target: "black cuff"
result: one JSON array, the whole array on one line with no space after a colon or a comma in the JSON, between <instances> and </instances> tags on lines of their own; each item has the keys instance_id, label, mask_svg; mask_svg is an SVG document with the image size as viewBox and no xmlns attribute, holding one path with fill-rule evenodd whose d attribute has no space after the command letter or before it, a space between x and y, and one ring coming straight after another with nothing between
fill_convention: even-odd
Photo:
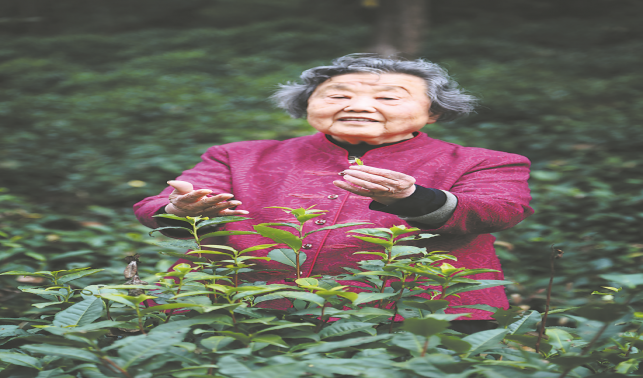
<instances>
[{"instance_id":1,"label":"black cuff","mask_svg":"<svg viewBox=\"0 0 643 378\"><path fill-rule=\"evenodd\" d=\"M416 184L416 189L413 194L408 197L401 199L394 203L388 206L382 204L372 200L369 206L369 210L379 211L395 215L409 217L415 217L428 214L442 207L447 202L447 197L445 193L440 190L431 188L426 188Z\"/></svg>"}]
</instances>

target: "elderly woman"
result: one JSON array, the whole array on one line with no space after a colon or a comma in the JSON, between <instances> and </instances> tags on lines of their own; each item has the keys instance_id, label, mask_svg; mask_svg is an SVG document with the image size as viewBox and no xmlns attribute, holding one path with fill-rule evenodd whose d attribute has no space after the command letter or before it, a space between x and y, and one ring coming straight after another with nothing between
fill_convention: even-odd
<instances>
[{"instance_id":1,"label":"elderly woman","mask_svg":"<svg viewBox=\"0 0 643 378\"><path fill-rule=\"evenodd\" d=\"M323 227L346 222L371 222L375 227L414 226L441 237L416 241L415 245L432 250L446 250L458 258L456 267L502 269L493 247L494 238L490 233L510 228L532 213L528 188L529 160L522 156L479 148L464 147L434 139L419 131L427 124L450 120L472 111L475 99L463 93L440 66L422 60L406 61L359 55L350 55L335 60L331 65L312 68L301 74L302 84L284 84L274 97L280 107L294 117L305 117L317 133L284 141L266 140L241 142L211 147L194 168L186 171L157 196L147 198L134 206L141 223L151 227L161 226L152 215L165 212L182 216L250 215L253 221L227 224L226 230L252 230L252 223L287 221L280 210L265 208L272 205L297 208L315 205L326 213L314 221L313 227ZM343 274L343 267L355 267L362 258L353 252L372 249L372 245L347 236L344 229L314 233L308 237L304 249L308 257L302 267L303 276ZM508 308L508 302L502 286L464 293L451 305L480 304ZM250 281L282 282L283 277L274 273L279 263L257 260L257 265ZM228 244L239 250L268 241L259 235L229 236ZM491 320L489 312L464 308L448 311L473 313L472 320ZM503 279L503 273L480 273L475 279ZM365 165L351 165L358 156ZM265 255L269 251L258 251L257 255Z\"/></svg>"}]
</instances>

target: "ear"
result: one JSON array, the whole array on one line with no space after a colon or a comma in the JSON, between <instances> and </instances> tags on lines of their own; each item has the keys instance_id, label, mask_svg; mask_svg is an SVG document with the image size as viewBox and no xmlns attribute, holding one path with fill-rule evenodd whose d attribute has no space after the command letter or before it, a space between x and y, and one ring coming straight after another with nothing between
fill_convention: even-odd
<instances>
[{"instance_id":1,"label":"ear","mask_svg":"<svg viewBox=\"0 0 643 378\"><path fill-rule=\"evenodd\" d=\"M435 114L429 111L429 119L427 123L427 124L431 124L437 122L440 117L443 114L439 113Z\"/></svg>"}]
</instances>

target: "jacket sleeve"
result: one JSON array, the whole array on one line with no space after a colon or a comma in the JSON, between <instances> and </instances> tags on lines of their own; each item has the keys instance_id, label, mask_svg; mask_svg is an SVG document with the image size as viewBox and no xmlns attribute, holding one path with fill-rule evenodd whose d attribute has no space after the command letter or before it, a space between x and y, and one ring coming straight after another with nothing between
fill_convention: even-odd
<instances>
[{"instance_id":1,"label":"jacket sleeve","mask_svg":"<svg viewBox=\"0 0 643 378\"><path fill-rule=\"evenodd\" d=\"M193 168L182 173L176 180L186 181L192 183L195 190L200 189L209 189L213 191L213 194L228 193L232 193L231 177L227 151L221 146L214 146L209 149L201 156L202 160ZM169 202L168 196L174 189L168 186L160 194L146 198L134 205L134 212L139 221L144 225L153 228L161 227L153 217L159 209L166 206Z\"/></svg>"},{"instance_id":2,"label":"jacket sleeve","mask_svg":"<svg viewBox=\"0 0 643 378\"><path fill-rule=\"evenodd\" d=\"M460 176L447 191L453 195L457 200L453 214L441 225L430 226L429 220L432 214L416 217L403 217L403 219L425 229L429 228L432 232L440 234L482 234L500 231L514 226L533 213L533 209L528 205L531 198L527 181L529 177L529 160L523 156L503 153L498 153L487 157L462 171Z\"/></svg>"}]
</instances>

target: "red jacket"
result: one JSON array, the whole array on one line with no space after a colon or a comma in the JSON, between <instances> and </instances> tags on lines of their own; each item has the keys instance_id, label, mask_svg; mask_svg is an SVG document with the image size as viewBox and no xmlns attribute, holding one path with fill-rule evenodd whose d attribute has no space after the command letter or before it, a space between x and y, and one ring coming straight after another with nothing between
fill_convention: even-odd
<instances>
[{"instance_id":1,"label":"red jacket","mask_svg":"<svg viewBox=\"0 0 643 378\"><path fill-rule=\"evenodd\" d=\"M379 251L375 245L347 236L346 230L364 227L389 227L407 223L395 215L369 210L370 198L354 195L334 186L331 182L338 179L338 173L348 167L347 151L328 141L322 133L282 141L268 140L240 142L211 147L194 168L186 171L176 179L191 182L195 189L211 189L215 193L230 192L244 204L240 208L250 211L252 220L227 224L226 230L253 230L251 225L265 222L294 221L280 209L266 209L267 205L296 208L313 206L329 211L308 225L309 230L347 222L370 222L374 225L318 232L311 235L304 241L311 248L302 250L308 256L301 268L305 276L320 274L343 274L343 266L356 267L356 262L365 259L365 255L353 255L354 252L366 250ZM450 263L456 267L502 269L492 244L496 238L489 234L512 227L534 212L528 205L531 197L528 190L529 160L523 156L479 148L464 147L429 138L426 134L420 133L416 137L396 144L371 150L361 158L366 165L398 171L413 176L421 186L449 191L457 197L458 203L453 216L440 228L423 230L441 236L411 243L429 251L445 250L456 256L459 261ZM461 298L451 299L452 305L479 304L508 308L503 286L460 294ZM160 227L152 216L168 203L168 194L173 190L169 186L157 196L146 198L134 206L137 217L145 226ZM291 269L277 262L252 260L256 273L246 279L253 281L283 282L284 273L273 273L267 269ZM271 241L258 235L229 236L228 244L239 250ZM468 312L473 314L472 319L490 319L489 312L470 309L450 309L451 313ZM503 273L476 274L475 279L503 279ZM261 256L267 255L269 249L255 252Z\"/></svg>"}]
</instances>

